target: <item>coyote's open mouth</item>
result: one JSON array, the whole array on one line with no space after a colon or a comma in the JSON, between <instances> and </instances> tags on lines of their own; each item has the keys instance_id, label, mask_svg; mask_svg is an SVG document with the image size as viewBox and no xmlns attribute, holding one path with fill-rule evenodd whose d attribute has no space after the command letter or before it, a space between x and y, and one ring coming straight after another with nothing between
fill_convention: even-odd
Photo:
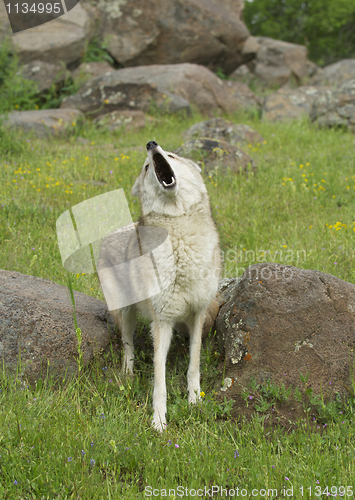
<instances>
[{"instance_id":1,"label":"coyote's open mouth","mask_svg":"<svg viewBox=\"0 0 355 500\"><path fill-rule=\"evenodd\" d=\"M166 160L161 153L157 152L153 154L153 159L155 170L156 175L158 180L165 189L171 189L175 187L176 181L174 173L168 162Z\"/></svg>"}]
</instances>

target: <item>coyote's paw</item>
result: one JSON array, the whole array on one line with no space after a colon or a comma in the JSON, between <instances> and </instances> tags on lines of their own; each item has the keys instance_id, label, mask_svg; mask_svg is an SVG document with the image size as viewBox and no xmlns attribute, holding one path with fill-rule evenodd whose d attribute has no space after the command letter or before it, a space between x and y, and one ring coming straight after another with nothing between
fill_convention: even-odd
<instances>
[{"instance_id":1,"label":"coyote's paw","mask_svg":"<svg viewBox=\"0 0 355 500\"><path fill-rule=\"evenodd\" d=\"M123 376L126 376L133 377L134 373L133 375L133 368L132 370L124 368L123 368L121 372Z\"/></svg>"},{"instance_id":2,"label":"coyote's paw","mask_svg":"<svg viewBox=\"0 0 355 500\"><path fill-rule=\"evenodd\" d=\"M125 359L122 368L122 374L127 376L127 375L131 377L133 376L133 360L128 360L127 362Z\"/></svg>"},{"instance_id":3,"label":"coyote's paw","mask_svg":"<svg viewBox=\"0 0 355 500\"><path fill-rule=\"evenodd\" d=\"M188 400L189 404L194 404L198 403L201 399L200 395L198 395L198 396L194 394L195 395L189 395Z\"/></svg>"},{"instance_id":4,"label":"coyote's paw","mask_svg":"<svg viewBox=\"0 0 355 500\"><path fill-rule=\"evenodd\" d=\"M189 389L189 391L188 402L191 404L195 404L199 401L201 400L200 391L200 387L198 386L193 389Z\"/></svg>"},{"instance_id":5,"label":"coyote's paw","mask_svg":"<svg viewBox=\"0 0 355 500\"><path fill-rule=\"evenodd\" d=\"M159 414L159 413L155 411L154 414L152 422L152 427L156 430L162 433L166 428L166 421L165 417L162 419Z\"/></svg>"}]
</instances>

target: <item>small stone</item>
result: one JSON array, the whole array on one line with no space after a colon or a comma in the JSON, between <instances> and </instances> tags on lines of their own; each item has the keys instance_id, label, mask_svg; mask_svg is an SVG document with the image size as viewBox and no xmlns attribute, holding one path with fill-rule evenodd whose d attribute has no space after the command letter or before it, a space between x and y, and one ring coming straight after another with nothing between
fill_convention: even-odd
<instances>
[{"instance_id":1,"label":"small stone","mask_svg":"<svg viewBox=\"0 0 355 500\"><path fill-rule=\"evenodd\" d=\"M223 385L220 390L222 391L226 391L232 386L233 382L232 378L228 377L225 377L224 380Z\"/></svg>"},{"instance_id":2,"label":"small stone","mask_svg":"<svg viewBox=\"0 0 355 500\"><path fill-rule=\"evenodd\" d=\"M243 124L234 124L233 122L220 118L213 118L209 120L196 123L184 132L184 137L186 140L199 138L202 137L206 137L217 140L224 140L232 145L245 146L251 143L261 143L265 140L255 129Z\"/></svg>"},{"instance_id":3,"label":"small stone","mask_svg":"<svg viewBox=\"0 0 355 500\"><path fill-rule=\"evenodd\" d=\"M195 161L202 161L207 172L217 169L225 173L228 169L232 172L237 173L256 171L256 164L252 158L243 150L225 141L201 137L187 142L173 152L180 156L190 158Z\"/></svg>"}]
</instances>

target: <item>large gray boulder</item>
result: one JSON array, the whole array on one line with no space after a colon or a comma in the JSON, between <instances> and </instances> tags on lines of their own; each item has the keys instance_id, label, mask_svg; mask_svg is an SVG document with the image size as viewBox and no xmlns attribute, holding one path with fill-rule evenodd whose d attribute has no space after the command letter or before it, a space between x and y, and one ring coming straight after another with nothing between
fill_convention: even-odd
<instances>
[{"instance_id":1,"label":"large gray boulder","mask_svg":"<svg viewBox=\"0 0 355 500\"><path fill-rule=\"evenodd\" d=\"M78 109L95 117L113 111L127 109L149 112L154 106L160 110L173 113L183 110L189 111L191 106L195 106L200 112L209 114L222 113L227 113L238 109L238 105L229 89L220 78L205 67L194 64L186 63L182 64L154 65L120 69L88 81L76 94L63 99L61 108L69 107Z\"/></svg>"},{"instance_id":2,"label":"large gray boulder","mask_svg":"<svg viewBox=\"0 0 355 500\"><path fill-rule=\"evenodd\" d=\"M310 117L312 121L322 127L346 127L355 132L355 79L351 79L346 81L335 90L328 90L318 96L314 102L310 113Z\"/></svg>"},{"instance_id":3,"label":"large gray boulder","mask_svg":"<svg viewBox=\"0 0 355 500\"><path fill-rule=\"evenodd\" d=\"M307 57L307 49L305 46L291 43L266 37L256 37L252 45L256 56L245 65L239 67L230 75L237 80L249 84L253 82L261 86L268 87L281 87L287 84L301 85L302 81L310 75L314 69L311 68Z\"/></svg>"},{"instance_id":4,"label":"large gray boulder","mask_svg":"<svg viewBox=\"0 0 355 500\"><path fill-rule=\"evenodd\" d=\"M33 382L46 375L48 366L50 374L57 378L63 378L66 373L70 375L77 372L77 340L73 317L73 309L69 296L67 288L47 280L11 271L0 270L0 358L8 371L15 374L21 355L21 375ZM108 316L106 304L102 301L89 297L82 293L74 291L77 323L82 333L82 348L84 366L88 364L96 354L106 349L115 333L115 328L112 321Z\"/></svg>"},{"instance_id":5,"label":"large gray boulder","mask_svg":"<svg viewBox=\"0 0 355 500\"><path fill-rule=\"evenodd\" d=\"M124 66L135 66L155 64L177 64L187 62L204 65L212 69L222 68L226 73L230 73L242 62L250 58L250 54L243 54L242 50L249 33L242 19L243 4L242 0L226 0L222 3L216 0L173 0L169 1L159 0L135 0L134 4L125 0L101 0L94 3L95 15L98 20L101 37L106 40L107 49L114 59Z\"/></svg>"},{"instance_id":6,"label":"large gray boulder","mask_svg":"<svg viewBox=\"0 0 355 500\"><path fill-rule=\"evenodd\" d=\"M224 299L216 321L216 329L220 346L225 356L228 376L234 378L240 386L246 387L252 377L259 383L269 379L304 389L300 374L308 378L307 384L317 395L323 391L323 396L336 392L347 394L352 388L351 372L354 355L355 337L355 286L331 275L311 270L299 269L292 266L270 263L259 263L247 268L240 280L236 279L225 280L221 290Z\"/></svg>"},{"instance_id":7,"label":"large gray boulder","mask_svg":"<svg viewBox=\"0 0 355 500\"><path fill-rule=\"evenodd\" d=\"M42 110L18 111L14 111L8 114L3 123L6 127L19 129L25 132L32 132L36 137L43 138L65 134L75 130L74 128L78 122L84 121L84 116L79 110L73 109L44 109Z\"/></svg>"},{"instance_id":8,"label":"large gray boulder","mask_svg":"<svg viewBox=\"0 0 355 500\"><path fill-rule=\"evenodd\" d=\"M338 87L342 84L347 80L355 78L355 58L353 59L345 59L329 65L318 71L310 81L311 85L323 85L333 87Z\"/></svg>"},{"instance_id":9,"label":"large gray boulder","mask_svg":"<svg viewBox=\"0 0 355 500\"><path fill-rule=\"evenodd\" d=\"M83 7L78 3L72 10L60 17L49 22L33 28L16 33L11 36L15 51L16 51L22 63L27 63L34 60L42 60L50 63L62 61L68 65L76 62L83 56L85 47L92 34L89 16Z\"/></svg>"},{"instance_id":10,"label":"large gray boulder","mask_svg":"<svg viewBox=\"0 0 355 500\"><path fill-rule=\"evenodd\" d=\"M302 79L308 75L307 56L307 47L265 37L256 37L260 47L255 58L250 62L249 66L257 77L266 82L268 85L273 84L281 86L289 82L291 78L295 79L298 85L301 83Z\"/></svg>"}]
</instances>

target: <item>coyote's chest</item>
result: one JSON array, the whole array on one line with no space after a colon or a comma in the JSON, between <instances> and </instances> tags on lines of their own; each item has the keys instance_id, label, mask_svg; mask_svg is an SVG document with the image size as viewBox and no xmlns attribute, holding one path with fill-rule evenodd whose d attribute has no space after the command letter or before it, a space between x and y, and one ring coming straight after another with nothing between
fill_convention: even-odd
<instances>
[{"instance_id":1,"label":"coyote's chest","mask_svg":"<svg viewBox=\"0 0 355 500\"><path fill-rule=\"evenodd\" d=\"M148 221L153 225L158 225L168 231L172 255L161 253L155 254L157 269L163 268L168 259L172 270L170 285L165 288L161 294L152 299L156 310L163 311L167 315L173 317L185 317L191 309L197 309L209 303L215 293L218 280L219 268L218 237L213 223L197 217L183 217L169 218L159 217L161 218ZM216 252L218 256L216 261Z\"/></svg>"}]
</instances>

